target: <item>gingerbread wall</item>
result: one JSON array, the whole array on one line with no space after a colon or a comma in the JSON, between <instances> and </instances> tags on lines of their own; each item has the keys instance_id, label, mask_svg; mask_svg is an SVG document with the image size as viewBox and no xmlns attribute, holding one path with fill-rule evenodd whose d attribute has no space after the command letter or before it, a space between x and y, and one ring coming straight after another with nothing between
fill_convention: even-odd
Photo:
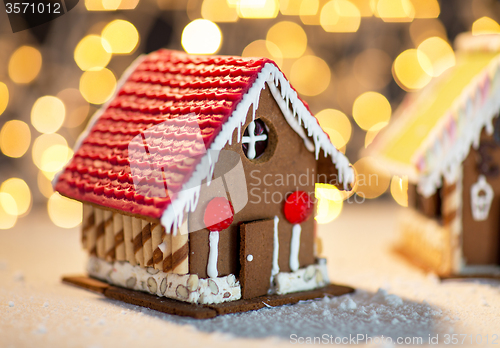
<instances>
[{"instance_id":1,"label":"gingerbread wall","mask_svg":"<svg viewBox=\"0 0 500 348\"><path fill-rule=\"evenodd\" d=\"M240 155L245 172L248 190L252 190L248 197L248 204L240 211L235 214L233 224L227 229L220 232L218 260L218 272L220 276L239 273L239 223L279 217L279 263L280 271L290 272L289 259L292 224L287 221L283 213L283 201L287 194L296 190L301 190L314 194L314 181L312 176L316 174L317 166L314 153L308 151L299 135L291 129L281 112L277 104L267 88L261 92L259 106L256 112L256 118L262 118L265 122L269 129L269 144L263 156L256 160L249 160L244 154L235 129L233 134L232 145L226 145L225 150L231 150ZM189 260L190 264L190 273L197 274L201 277L207 277L207 265L209 250L209 233L207 229L202 229L189 234L190 250ZM299 259L300 267L315 263L314 248L314 220L312 216L309 220L301 224L302 226ZM196 211L190 214L190 221L203 221L203 214L210 198L207 193L202 190ZM293 185L293 180L289 180L289 185L278 186L274 185L267 186L263 184L265 178L268 183L274 183L280 174L294 175L297 179L302 175L302 182L306 185ZM252 120L252 110L250 109L247 116L247 121L240 131L243 132ZM268 203L264 202L264 189L268 190ZM274 193L275 203L269 199ZM261 196L261 203L257 202L257 196ZM279 203L277 197L282 197ZM304 180L308 174L309 178Z\"/></svg>"},{"instance_id":2,"label":"gingerbread wall","mask_svg":"<svg viewBox=\"0 0 500 348\"><path fill-rule=\"evenodd\" d=\"M500 165L500 145L496 143L493 136L488 134L483 130L481 136L481 140L479 149L472 148L467 157L463 163L463 210L462 214L463 232L462 241L464 262L469 265L486 264L500 264L500 171L498 170ZM485 176L487 181L492 187L494 192L494 196L487 220L483 221L474 221L471 208L471 186L476 183L481 172L490 174Z\"/></svg>"}]
</instances>

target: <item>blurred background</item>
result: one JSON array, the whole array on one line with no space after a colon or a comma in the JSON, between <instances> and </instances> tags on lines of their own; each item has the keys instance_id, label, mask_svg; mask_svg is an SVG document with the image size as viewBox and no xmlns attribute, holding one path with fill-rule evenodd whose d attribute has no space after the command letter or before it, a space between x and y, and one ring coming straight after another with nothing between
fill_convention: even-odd
<instances>
[{"instance_id":1,"label":"blurred background","mask_svg":"<svg viewBox=\"0 0 500 348\"><path fill-rule=\"evenodd\" d=\"M110 98L122 73L138 55L164 47L194 53L269 57L276 62L314 113L336 146L349 157L359 173L371 174L376 170L377 180L358 186L357 197L365 199L393 199L404 207L407 203L405 178L391 177L382 170L373 168L373 158L360 156L361 150L369 146L376 134L387 125L395 109L406 93L417 91L455 64L453 41L460 32L471 31L474 35L500 33L500 2L492 0L458 0L450 1L426 0L81 0L73 10L51 22L13 34L6 14L0 12L0 229L9 229L35 211L44 211L56 226L71 228L81 223L81 205L52 192L50 181L72 155L72 147L93 113ZM317 222L326 223L335 219L345 202L329 199L326 192L318 207Z\"/></svg>"}]
</instances>

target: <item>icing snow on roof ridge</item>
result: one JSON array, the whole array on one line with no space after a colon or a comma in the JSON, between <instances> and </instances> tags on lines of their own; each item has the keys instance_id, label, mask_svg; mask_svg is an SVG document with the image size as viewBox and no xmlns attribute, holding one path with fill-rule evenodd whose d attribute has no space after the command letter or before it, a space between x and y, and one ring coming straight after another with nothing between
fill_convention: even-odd
<instances>
[{"instance_id":1,"label":"icing snow on roof ridge","mask_svg":"<svg viewBox=\"0 0 500 348\"><path fill-rule=\"evenodd\" d=\"M165 210L161 218L161 222L167 233L176 233L182 224L185 213L194 211L197 205L202 181L206 178L209 185L219 153L227 143L231 143L233 131L238 129L238 141L241 142L241 127L245 124L248 111L252 105L253 119L255 119L255 113L258 108L260 94L267 84L290 126L303 138L305 145L310 151L314 150L317 159L322 148L326 157L330 155L338 170L340 182L344 183L345 188L354 181L354 173L347 158L334 147L326 133L320 127L317 120L311 113L279 69L274 63L266 63L258 74L257 78L239 103L218 134L197 166L193 174L180 191L177 196ZM308 132L306 137L304 132L297 131L302 123ZM314 142L313 147L309 145L310 141L307 137L312 137ZM279 85L281 89L281 93L277 90ZM207 174L206 167L210 168ZM288 109L291 105L292 112Z\"/></svg>"},{"instance_id":2,"label":"icing snow on roof ridge","mask_svg":"<svg viewBox=\"0 0 500 348\"><path fill-rule=\"evenodd\" d=\"M478 74L470 82L455 99L444 115L440 115L438 122L412 156L411 161L416 167L420 175L418 186L421 193L426 196L432 195L441 184L441 176L445 177L447 181L452 182L456 180L459 166L469 153L471 146L478 147L480 139L481 131L484 127L489 134L493 134L494 128L492 122L494 117L498 114L500 107L500 55L498 55Z\"/></svg>"}]
</instances>

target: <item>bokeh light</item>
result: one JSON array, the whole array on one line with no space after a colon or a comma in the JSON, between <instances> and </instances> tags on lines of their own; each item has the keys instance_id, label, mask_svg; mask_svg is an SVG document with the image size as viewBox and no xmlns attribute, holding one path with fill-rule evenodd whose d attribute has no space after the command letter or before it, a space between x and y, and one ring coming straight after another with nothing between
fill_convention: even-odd
<instances>
[{"instance_id":1,"label":"bokeh light","mask_svg":"<svg viewBox=\"0 0 500 348\"><path fill-rule=\"evenodd\" d=\"M31 192L28 186L25 181L19 178L10 178L2 183L0 187L0 192L8 194L13 198L15 202L15 206L9 207L7 206L3 208L10 214L13 215L23 215L27 213L31 206L32 198Z\"/></svg>"},{"instance_id":2,"label":"bokeh light","mask_svg":"<svg viewBox=\"0 0 500 348\"><path fill-rule=\"evenodd\" d=\"M412 21L415 15L415 10L413 5L410 0L378 0L375 14L379 17L385 22L408 22Z\"/></svg>"},{"instance_id":3,"label":"bokeh light","mask_svg":"<svg viewBox=\"0 0 500 348\"><path fill-rule=\"evenodd\" d=\"M392 70L394 79L400 87L407 91L420 89L426 86L431 81L431 76L425 71L432 69L432 64L424 54L419 57L417 49L408 49L403 52L395 59ZM423 64L426 68L422 68Z\"/></svg>"},{"instance_id":4,"label":"bokeh light","mask_svg":"<svg viewBox=\"0 0 500 348\"><path fill-rule=\"evenodd\" d=\"M447 40L447 35L446 30L442 22L438 19L419 19L412 22L409 29L411 38L414 45L416 48L423 41L428 38L436 36L441 38Z\"/></svg>"},{"instance_id":5,"label":"bokeh light","mask_svg":"<svg viewBox=\"0 0 500 348\"><path fill-rule=\"evenodd\" d=\"M328 32L356 32L360 25L361 16L359 10L354 4L347 0L332 0L323 6L320 17L320 22L323 29Z\"/></svg>"},{"instance_id":6,"label":"bokeh light","mask_svg":"<svg viewBox=\"0 0 500 348\"><path fill-rule=\"evenodd\" d=\"M93 70L99 70L107 66L111 58L110 48L109 43L99 35L87 35L77 45L74 52L74 59L79 68L84 71ZM107 51L104 46L108 47Z\"/></svg>"},{"instance_id":7,"label":"bokeh light","mask_svg":"<svg viewBox=\"0 0 500 348\"><path fill-rule=\"evenodd\" d=\"M376 2L373 0L350 0L358 9L360 12L361 17L369 17L373 16L374 7L376 6Z\"/></svg>"},{"instance_id":8,"label":"bokeh light","mask_svg":"<svg viewBox=\"0 0 500 348\"><path fill-rule=\"evenodd\" d=\"M485 16L480 18L475 21L474 22L472 26L472 34L474 35L495 34L499 34L500 32L500 26L496 21L491 18Z\"/></svg>"},{"instance_id":9,"label":"bokeh light","mask_svg":"<svg viewBox=\"0 0 500 348\"><path fill-rule=\"evenodd\" d=\"M52 96L45 96L38 99L34 104L31 111L31 122L35 129L41 133L55 133L62 125L64 121L66 112L64 104L59 98Z\"/></svg>"},{"instance_id":10,"label":"bokeh light","mask_svg":"<svg viewBox=\"0 0 500 348\"><path fill-rule=\"evenodd\" d=\"M410 0L414 8L415 13L414 18L437 18L440 13L440 6L438 0Z\"/></svg>"},{"instance_id":11,"label":"bokeh light","mask_svg":"<svg viewBox=\"0 0 500 348\"><path fill-rule=\"evenodd\" d=\"M280 3L280 12L284 15L289 15L294 16L299 15L300 11L301 4L303 3L303 0L281 0Z\"/></svg>"},{"instance_id":12,"label":"bokeh light","mask_svg":"<svg viewBox=\"0 0 500 348\"><path fill-rule=\"evenodd\" d=\"M9 91L7 87L4 83L0 82L0 114L1 116L6 109L8 105L9 99Z\"/></svg>"},{"instance_id":13,"label":"bokeh light","mask_svg":"<svg viewBox=\"0 0 500 348\"><path fill-rule=\"evenodd\" d=\"M320 25L320 0L302 0L299 13L302 23L306 25Z\"/></svg>"},{"instance_id":14,"label":"bokeh light","mask_svg":"<svg viewBox=\"0 0 500 348\"><path fill-rule=\"evenodd\" d=\"M283 62L282 54L278 46L272 42L265 40L256 40L246 46L242 53L242 57L266 57L271 59L276 62L278 66L281 66Z\"/></svg>"},{"instance_id":15,"label":"bokeh light","mask_svg":"<svg viewBox=\"0 0 500 348\"><path fill-rule=\"evenodd\" d=\"M0 192L0 229L8 229L12 228L15 224L17 220L17 214L10 214L8 211L15 209L16 213L17 211L16 203L14 199L11 195L6 193ZM5 208L3 207L7 207L7 211Z\"/></svg>"},{"instance_id":16,"label":"bokeh light","mask_svg":"<svg viewBox=\"0 0 500 348\"><path fill-rule=\"evenodd\" d=\"M371 127L367 132L365 136L365 148L369 146L374 140L380 131L388 125L388 122L380 122Z\"/></svg>"},{"instance_id":17,"label":"bokeh light","mask_svg":"<svg viewBox=\"0 0 500 348\"><path fill-rule=\"evenodd\" d=\"M43 134L36 138L33 144L32 151L32 159L34 163L39 169L43 169L42 157L47 150L53 146L57 145L65 147L69 147L68 146L66 139L62 136L56 133L54 134Z\"/></svg>"},{"instance_id":18,"label":"bokeh light","mask_svg":"<svg viewBox=\"0 0 500 348\"><path fill-rule=\"evenodd\" d=\"M290 80L295 89L300 93L307 96L314 96L324 92L330 83L331 77L331 72L327 63L322 59L318 57L309 55L297 59L293 64L290 73Z\"/></svg>"},{"instance_id":19,"label":"bokeh light","mask_svg":"<svg viewBox=\"0 0 500 348\"><path fill-rule=\"evenodd\" d=\"M390 188L391 194L394 200L400 205L404 207L408 207L408 176L401 177L397 176L393 176L391 181Z\"/></svg>"},{"instance_id":20,"label":"bokeh light","mask_svg":"<svg viewBox=\"0 0 500 348\"><path fill-rule=\"evenodd\" d=\"M139 40L139 34L135 26L128 21L122 20L113 20L102 30L102 46L108 53L119 54L128 54L134 51L138 44Z\"/></svg>"},{"instance_id":21,"label":"bokeh light","mask_svg":"<svg viewBox=\"0 0 500 348\"><path fill-rule=\"evenodd\" d=\"M28 149L31 141L31 134L29 126L25 122L18 120L12 120L5 123L2 128L0 132L0 149L6 156L16 158L22 157Z\"/></svg>"},{"instance_id":22,"label":"bokeh light","mask_svg":"<svg viewBox=\"0 0 500 348\"><path fill-rule=\"evenodd\" d=\"M127 10L131 10L136 8L140 0L85 0L85 6L88 11L106 11Z\"/></svg>"},{"instance_id":23,"label":"bokeh light","mask_svg":"<svg viewBox=\"0 0 500 348\"><path fill-rule=\"evenodd\" d=\"M385 96L376 92L366 92L362 94L354 101L352 113L354 119L361 129L370 130L373 126L382 122L388 122L391 116L392 110L389 102Z\"/></svg>"},{"instance_id":24,"label":"bokeh light","mask_svg":"<svg viewBox=\"0 0 500 348\"><path fill-rule=\"evenodd\" d=\"M60 171L73 156L73 151L67 146L56 144L46 149L42 154L40 161L41 169L46 176L51 180L59 170Z\"/></svg>"},{"instance_id":25,"label":"bokeh light","mask_svg":"<svg viewBox=\"0 0 500 348\"><path fill-rule=\"evenodd\" d=\"M315 196L317 200L317 209L315 219L319 224L325 224L330 222L337 218L342 210L343 202L342 196L338 188L333 185L317 183L315 186Z\"/></svg>"},{"instance_id":26,"label":"bokeh light","mask_svg":"<svg viewBox=\"0 0 500 348\"><path fill-rule=\"evenodd\" d=\"M181 41L183 47L186 52L192 54L211 54L215 53L219 50L222 40L222 34L218 26L211 21L204 19L196 19L188 24L183 30Z\"/></svg>"},{"instance_id":27,"label":"bokeh light","mask_svg":"<svg viewBox=\"0 0 500 348\"><path fill-rule=\"evenodd\" d=\"M364 198L373 199L383 194L388 188L390 181L390 177L389 172L372 157L363 157L354 164L357 174L357 182L358 186L356 192L356 194Z\"/></svg>"},{"instance_id":28,"label":"bokeh light","mask_svg":"<svg viewBox=\"0 0 500 348\"><path fill-rule=\"evenodd\" d=\"M73 228L77 226L81 223L82 219L82 203L62 196L58 192L54 192L48 200L47 207L49 216L51 220L56 226L64 228Z\"/></svg>"},{"instance_id":29,"label":"bokeh light","mask_svg":"<svg viewBox=\"0 0 500 348\"><path fill-rule=\"evenodd\" d=\"M90 110L90 106L88 102L84 99L79 90L74 88L67 88L58 93L56 96L64 103L66 111L66 116L64 120L63 126L68 128L72 128L80 126L84 122L88 115Z\"/></svg>"},{"instance_id":30,"label":"bokeh light","mask_svg":"<svg viewBox=\"0 0 500 348\"><path fill-rule=\"evenodd\" d=\"M322 128L329 136L331 141L337 149L344 147L348 142L351 136L352 131L352 127L350 122L348 118L345 114L338 110L332 109L325 109L316 114L316 117L319 123Z\"/></svg>"},{"instance_id":31,"label":"bokeh light","mask_svg":"<svg viewBox=\"0 0 500 348\"><path fill-rule=\"evenodd\" d=\"M8 68L9 76L14 83L21 84L27 84L33 81L38 75L41 69L42 63L42 55L36 48L28 46L22 46L15 51L10 58Z\"/></svg>"},{"instance_id":32,"label":"bokeh light","mask_svg":"<svg viewBox=\"0 0 500 348\"><path fill-rule=\"evenodd\" d=\"M445 71L455 65L455 54L451 46L446 41L439 37L432 37L425 40L418 46L417 55L419 62L423 70L429 75L435 77L439 76ZM430 67L428 63L428 62L430 62Z\"/></svg>"},{"instance_id":33,"label":"bokeh light","mask_svg":"<svg viewBox=\"0 0 500 348\"><path fill-rule=\"evenodd\" d=\"M37 176L37 185L39 189L39 190L43 195L44 197L49 198L54 192L52 186L51 180L45 175L43 171L39 170Z\"/></svg>"},{"instance_id":34,"label":"bokeh light","mask_svg":"<svg viewBox=\"0 0 500 348\"><path fill-rule=\"evenodd\" d=\"M272 26L267 33L266 40L273 43L280 49L283 58L297 58L302 56L306 50L307 46L307 36L302 27L294 22L282 21Z\"/></svg>"},{"instance_id":35,"label":"bokeh light","mask_svg":"<svg viewBox=\"0 0 500 348\"><path fill-rule=\"evenodd\" d=\"M242 18L275 18L279 11L279 5L278 0L239 0L237 7L238 12L238 16Z\"/></svg>"},{"instance_id":36,"label":"bokeh light","mask_svg":"<svg viewBox=\"0 0 500 348\"><path fill-rule=\"evenodd\" d=\"M86 101L92 104L103 104L111 98L115 91L117 83L114 74L106 68L98 71L87 71L83 73L80 79L79 90Z\"/></svg>"},{"instance_id":37,"label":"bokeh light","mask_svg":"<svg viewBox=\"0 0 500 348\"><path fill-rule=\"evenodd\" d=\"M226 0L204 0L201 9L201 13L203 18L214 22L236 22L239 18L235 7L230 7Z\"/></svg>"}]
</instances>

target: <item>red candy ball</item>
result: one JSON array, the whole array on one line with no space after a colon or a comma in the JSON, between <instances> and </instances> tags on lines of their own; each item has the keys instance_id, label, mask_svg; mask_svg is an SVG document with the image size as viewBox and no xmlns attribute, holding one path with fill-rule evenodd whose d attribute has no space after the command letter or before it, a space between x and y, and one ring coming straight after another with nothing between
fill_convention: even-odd
<instances>
[{"instance_id":1,"label":"red candy ball","mask_svg":"<svg viewBox=\"0 0 500 348\"><path fill-rule=\"evenodd\" d=\"M229 227L233 221L234 214L234 210L231 203L226 198L222 197L216 197L209 202L206 208L204 216L204 222L206 227L211 231L220 231Z\"/></svg>"},{"instance_id":2,"label":"red candy ball","mask_svg":"<svg viewBox=\"0 0 500 348\"><path fill-rule=\"evenodd\" d=\"M291 223L295 224L300 223L306 221L310 217L313 212L314 204L310 196L306 192L302 191L295 191L287 197L284 207L284 213L287 220Z\"/></svg>"}]
</instances>

